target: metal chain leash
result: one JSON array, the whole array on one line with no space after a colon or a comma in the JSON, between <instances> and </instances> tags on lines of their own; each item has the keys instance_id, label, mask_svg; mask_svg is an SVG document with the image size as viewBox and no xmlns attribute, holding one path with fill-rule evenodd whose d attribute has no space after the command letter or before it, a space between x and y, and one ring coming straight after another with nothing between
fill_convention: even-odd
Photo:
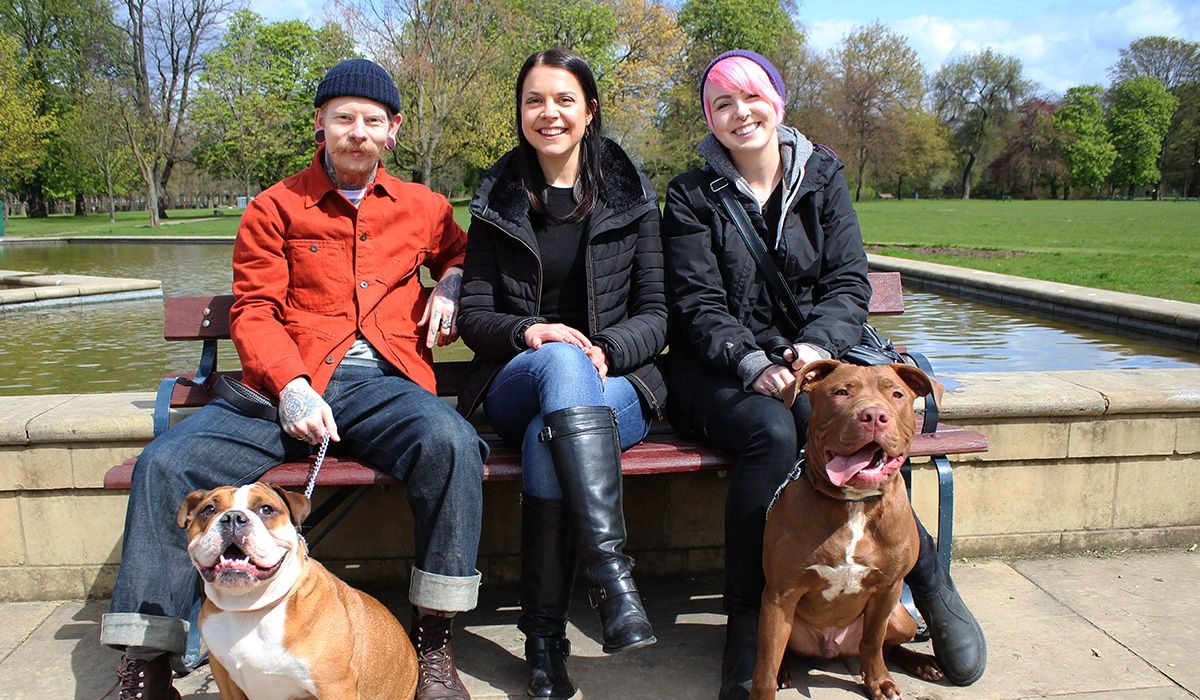
<instances>
[{"instance_id":1,"label":"metal chain leash","mask_svg":"<svg viewBox=\"0 0 1200 700\"><path fill-rule=\"evenodd\" d=\"M323 435L321 444L317 453L316 458L310 470L306 484L304 494L305 497L310 499L315 488L318 474L322 466L330 441L330 434L327 430Z\"/></svg>"}]
</instances>

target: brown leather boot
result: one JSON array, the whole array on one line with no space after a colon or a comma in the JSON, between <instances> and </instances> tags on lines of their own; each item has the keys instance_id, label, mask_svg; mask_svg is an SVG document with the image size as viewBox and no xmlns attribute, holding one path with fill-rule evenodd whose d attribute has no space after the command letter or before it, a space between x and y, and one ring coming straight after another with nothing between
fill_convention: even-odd
<instances>
[{"instance_id":1,"label":"brown leather boot","mask_svg":"<svg viewBox=\"0 0 1200 700\"><path fill-rule=\"evenodd\" d=\"M117 684L109 691L109 695L119 688L118 700L180 700L180 695L172 684L173 673L170 664L169 654L164 652L159 653L139 651L127 651L122 657L117 667Z\"/></svg>"},{"instance_id":2,"label":"brown leather boot","mask_svg":"<svg viewBox=\"0 0 1200 700\"><path fill-rule=\"evenodd\" d=\"M470 696L457 673L452 645L452 618L434 614L422 615L414 607L412 613L414 623L410 635L418 657L419 676L415 700L469 700Z\"/></svg>"}]
</instances>

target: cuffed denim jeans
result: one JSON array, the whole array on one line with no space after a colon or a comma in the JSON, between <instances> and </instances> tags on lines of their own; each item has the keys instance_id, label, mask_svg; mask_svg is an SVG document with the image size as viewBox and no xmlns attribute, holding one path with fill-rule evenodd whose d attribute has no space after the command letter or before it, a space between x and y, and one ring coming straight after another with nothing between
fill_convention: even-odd
<instances>
[{"instance_id":1,"label":"cuffed denim jeans","mask_svg":"<svg viewBox=\"0 0 1200 700\"><path fill-rule=\"evenodd\" d=\"M561 500L562 496L549 446L537 439L544 425L543 416L558 410L581 406L608 406L615 411L621 449L626 449L646 438L652 420L630 381L624 377L610 376L603 382L588 356L578 348L566 343L547 343L540 348L527 350L514 357L493 379L483 404L487 418L498 435L508 443L521 448L523 491L529 495L548 500Z\"/></svg>"},{"instance_id":2,"label":"cuffed denim jeans","mask_svg":"<svg viewBox=\"0 0 1200 700\"><path fill-rule=\"evenodd\" d=\"M488 449L471 425L444 402L387 365L341 364L323 395L333 412L341 438L330 450L358 459L404 482L414 521L415 565L408 595L412 604L429 610L466 611L476 606L480 576L475 565L481 525L483 464ZM198 597L197 577L187 553L186 532L176 525L177 509L192 490L251 483L278 463L306 458L311 446L286 436L276 422L245 416L218 398L156 439L140 454L133 472L121 561L109 613L102 619L101 642L114 647L141 646L182 654L188 629L184 620Z\"/></svg>"}]
</instances>

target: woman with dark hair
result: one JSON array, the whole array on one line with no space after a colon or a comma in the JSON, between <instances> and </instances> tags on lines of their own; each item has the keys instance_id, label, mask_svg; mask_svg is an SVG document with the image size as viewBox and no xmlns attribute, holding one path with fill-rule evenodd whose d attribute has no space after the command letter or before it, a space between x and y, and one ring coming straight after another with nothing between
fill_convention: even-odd
<instances>
[{"instance_id":1,"label":"woman with dark hair","mask_svg":"<svg viewBox=\"0 0 1200 700\"><path fill-rule=\"evenodd\" d=\"M620 452L642 440L665 403L665 383L654 361L666 343L666 309L656 193L621 148L601 135L601 111L595 79L587 61L572 52L556 49L530 55L519 73L515 87L517 146L487 171L473 200L458 323L462 338L475 353L459 398L460 411L469 416L480 405L499 436L522 449L522 544L520 629L526 634L525 653L530 668L529 695L544 698L569 698L576 693L564 666L570 648L565 632L576 559L581 563L591 602L600 615L604 652L613 653L646 646L656 641L632 576L634 561L623 552L626 536L622 505Z\"/></svg>"},{"instance_id":2,"label":"woman with dark hair","mask_svg":"<svg viewBox=\"0 0 1200 700\"><path fill-rule=\"evenodd\" d=\"M728 614L720 700L747 698L755 662L759 607L765 585L762 542L768 504L803 452L808 420L807 396L786 408L779 395L810 361L840 357L860 340L870 294L867 258L840 162L827 150L815 146L800 132L784 123L784 85L778 70L761 54L738 50L718 55L704 72L698 92L710 132L697 148L707 164L676 177L668 188L663 225L672 303L672 343L668 358L672 425L735 455L725 507L725 570L724 607ZM917 521L921 539L919 559L906 581L928 626L935 656L947 680L960 685L972 684L984 673L987 646L981 629L937 560L933 539ZM722 190L732 193L767 250L777 264L804 318L796 322L783 309L722 202Z\"/></svg>"}]
</instances>

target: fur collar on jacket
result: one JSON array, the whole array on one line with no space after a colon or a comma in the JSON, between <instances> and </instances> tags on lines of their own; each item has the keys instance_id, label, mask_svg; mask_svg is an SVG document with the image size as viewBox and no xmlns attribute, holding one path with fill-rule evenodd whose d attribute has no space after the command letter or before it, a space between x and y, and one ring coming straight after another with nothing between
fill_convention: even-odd
<instances>
[{"instance_id":1,"label":"fur collar on jacket","mask_svg":"<svg viewBox=\"0 0 1200 700\"><path fill-rule=\"evenodd\" d=\"M513 149L499 159L496 163L483 177L480 185L470 205L470 214L490 219L496 216L506 221L515 223L527 221L530 207L528 199L522 186L516 161L517 150ZM615 142L605 138L601 141L601 168L602 174L601 201L597 203L598 210L606 209L613 213L620 213L645 202L655 200L655 195L644 186L640 173L626 154Z\"/></svg>"}]
</instances>

